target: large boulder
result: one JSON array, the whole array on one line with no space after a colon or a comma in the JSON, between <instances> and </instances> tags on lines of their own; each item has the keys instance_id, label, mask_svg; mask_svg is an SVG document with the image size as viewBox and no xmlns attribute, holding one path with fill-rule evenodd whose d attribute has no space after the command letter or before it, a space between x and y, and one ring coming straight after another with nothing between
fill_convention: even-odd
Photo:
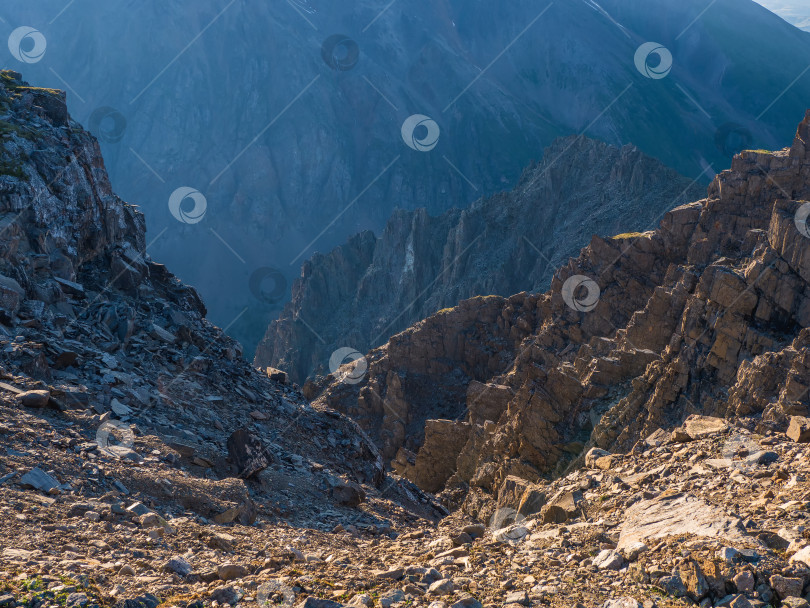
<instances>
[{"instance_id":1,"label":"large boulder","mask_svg":"<svg viewBox=\"0 0 810 608\"><path fill-rule=\"evenodd\" d=\"M230 460L236 469L238 477L243 478L252 477L266 468L273 462L273 456L263 444L259 437L247 429L243 428L232 433L227 440L227 447Z\"/></svg>"},{"instance_id":2,"label":"large boulder","mask_svg":"<svg viewBox=\"0 0 810 608\"><path fill-rule=\"evenodd\" d=\"M25 296L25 291L15 279L5 276L0 275L0 309L8 316L13 317L19 311L20 305Z\"/></svg>"},{"instance_id":3,"label":"large boulder","mask_svg":"<svg viewBox=\"0 0 810 608\"><path fill-rule=\"evenodd\" d=\"M810 419L802 416L792 416L787 430L786 435L795 442L800 443L805 443L810 442Z\"/></svg>"},{"instance_id":4,"label":"large boulder","mask_svg":"<svg viewBox=\"0 0 810 608\"><path fill-rule=\"evenodd\" d=\"M621 526L618 546L620 550L635 542L653 541L685 534L701 537L721 539L726 543L748 543L758 545L759 541L749 535L739 519L727 514L717 506L711 505L695 497L680 493L665 493L655 499L637 501L625 512L625 519Z\"/></svg>"}]
</instances>

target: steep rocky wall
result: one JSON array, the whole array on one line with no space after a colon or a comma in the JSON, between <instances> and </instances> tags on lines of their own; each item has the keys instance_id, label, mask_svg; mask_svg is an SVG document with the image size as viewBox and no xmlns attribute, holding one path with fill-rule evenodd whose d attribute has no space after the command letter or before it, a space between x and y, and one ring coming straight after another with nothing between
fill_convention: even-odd
<instances>
[{"instance_id":1,"label":"steep rocky wall","mask_svg":"<svg viewBox=\"0 0 810 608\"><path fill-rule=\"evenodd\" d=\"M425 487L471 486L495 493L509 474L532 480L558 471L590 445L614 449L628 448L660 427L672 428L692 413L755 418L758 425L784 429L789 414L806 414L810 405L810 329L810 234L806 222L810 184L810 111L790 148L777 152L745 151L711 183L707 198L671 210L654 232L604 239L596 236L580 255L555 273L548 293L471 301L422 321L371 353L366 382L349 387L332 378L318 400L351 414L372 434L386 457L395 456L392 466ZM392 432L397 423L417 428L436 418L451 418L468 441L461 451L441 433L410 435ZM499 419L481 422L475 413L481 402L503 399L504 391L511 393ZM596 283L599 295L592 307L587 293L566 288L581 275ZM450 387L459 398L436 411L433 397ZM363 409L368 393L379 395L376 418ZM446 341L463 341L465 349L447 349ZM491 382L492 390L482 392L479 386L471 381ZM386 408L386 397L392 392L396 407ZM496 319L487 325L478 319ZM450 460L455 466L437 465Z\"/></svg>"}]
</instances>

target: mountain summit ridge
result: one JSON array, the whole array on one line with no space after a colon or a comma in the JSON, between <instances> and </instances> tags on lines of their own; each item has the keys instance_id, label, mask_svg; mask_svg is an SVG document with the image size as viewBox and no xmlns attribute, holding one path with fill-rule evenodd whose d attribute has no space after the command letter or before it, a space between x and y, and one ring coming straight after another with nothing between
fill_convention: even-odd
<instances>
[{"instance_id":1,"label":"mountain summit ridge","mask_svg":"<svg viewBox=\"0 0 810 608\"><path fill-rule=\"evenodd\" d=\"M454 306L463 299L484 294L507 296L523 291L543 291L548 287L554 270L587 243L587 234L606 234L650 229L668 209L700 196L703 188L629 145L619 148L584 137L571 136L557 140L545 150L542 160L525 169L515 189L479 199L469 209L449 211L439 216L430 216L425 209L395 212L378 238L366 231L325 255L317 255L303 265L301 276L293 285L293 299L285 307L279 319L270 324L253 360L256 366L281 368L302 384L308 377L329 372L328 363L333 352L346 346L362 353L385 342L389 337L441 309Z\"/></svg>"},{"instance_id":2,"label":"mountain summit ridge","mask_svg":"<svg viewBox=\"0 0 810 608\"><path fill-rule=\"evenodd\" d=\"M368 431L394 469L430 491L463 489L469 506L497 498L507 478L514 475L533 481L558 473L582 456L586 446L625 451L660 428L672 429L691 413L745 420L762 431L785 431L791 415L810 415L810 231L807 226L810 194L810 110L789 148L777 152L747 151L735 156L731 168L714 178L706 198L668 211L656 231L605 238L595 236L581 254L556 272L547 293L475 298L425 319L366 355L367 371L361 383L345 384L342 373L309 388L319 402L351 415Z\"/></svg>"}]
</instances>

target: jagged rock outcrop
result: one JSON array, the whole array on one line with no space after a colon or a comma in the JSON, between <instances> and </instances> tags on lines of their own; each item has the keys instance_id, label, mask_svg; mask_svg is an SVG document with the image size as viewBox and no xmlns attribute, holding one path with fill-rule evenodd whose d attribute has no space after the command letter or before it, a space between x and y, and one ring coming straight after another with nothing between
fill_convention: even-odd
<instances>
[{"instance_id":1,"label":"jagged rock outcrop","mask_svg":"<svg viewBox=\"0 0 810 608\"><path fill-rule=\"evenodd\" d=\"M333 488L356 488L356 494L377 501L385 475L378 450L355 422L335 412L312 408L294 387L261 374L242 358L239 344L205 319L206 310L198 294L147 255L144 215L113 194L96 139L68 116L63 92L29 86L16 71L0 71L0 418L9 425L50 438L42 445L69 445L66 453L41 451L36 441L9 453L3 464L16 471L38 465L60 479L54 492L120 498L132 494L167 513L189 512L224 524L237 519L252 523L260 515L317 523L327 505L339 509L347 500ZM393 479L393 495L386 490L387 500L400 498L423 516L432 511L413 488ZM94 468L89 480L85 472L92 461Z\"/></svg>"},{"instance_id":2,"label":"jagged rock outcrop","mask_svg":"<svg viewBox=\"0 0 810 608\"><path fill-rule=\"evenodd\" d=\"M653 228L666 210L699 197L702 188L631 146L618 148L584 137L560 138L545 151L542 161L527 168L515 190L479 200L469 210L453 210L432 218L425 210L396 212L378 239L370 232L361 233L326 255L317 255L303 265L301 278L293 285L293 300L286 305L279 319L271 324L257 350L254 365L283 368L299 383L311 375L327 373L331 353L346 346L364 353L415 322L474 295L491 294L506 296L523 291L547 290L554 269L579 251L590 234L612 234Z\"/></svg>"},{"instance_id":3,"label":"jagged rock outcrop","mask_svg":"<svg viewBox=\"0 0 810 608\"><path fill-rule=\"evenodd\" d=\"M595 236L579 256L557 271L547 294L520 294L507 298L475 298L422 321L368 354L367 381L350 385L328 379L311 390L323 390L318 400L352 416L370 433L391 465L425 487L436 487L440 470L448 487L470 488L496 495L509 474L532 481L562 469L588 446L623 450L661 428L673 429L692 413L753 419L760 428L786 430L791 415L807 415L810 404L810 236L806 221L810 188L810 111L789 148L778 152L748 151L734 157L731 169L716 176L705 199L670 210L655 231L606 239ZM456 469L424 459L438 450L422 432L427 420L450 418L469 439L456 458ZM486 396L473 381L505 386L514 393L498 419L482 423L473 413ZM440 455L445 462L452 457L449 444Z\"/></svg>"}]
</instances>

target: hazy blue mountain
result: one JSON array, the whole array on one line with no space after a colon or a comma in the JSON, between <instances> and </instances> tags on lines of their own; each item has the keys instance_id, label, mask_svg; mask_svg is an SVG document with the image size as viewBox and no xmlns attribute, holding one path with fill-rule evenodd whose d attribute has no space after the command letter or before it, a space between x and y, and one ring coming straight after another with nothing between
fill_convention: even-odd
<instances>
[{"instance_id":1,"label":"hazy blue mountain","mask_svg":"<svg viewBox=\"0 0 810 608\"><path fill-rule=\"evenodd\" d=\"M730 151L738 146L772 148L789 138L810 97L810 39L751 0L719 0L707 9L705 0L664 0L655 3L625 0L511 0L506 4L485 0L360 0L346 4L327 0L199 0L193 3L176 0L30 0L0 7L0 29L9 36L23 26L36 28L47 41L47 50L35 64L17 60L9 50L4 63L38 84L67 89L71 114L84 123L106 131L102 147L115 189L126 199L142 202L148 220L150 252L201 291L210 309L209 317L245 343L249 352L290 294L287 286L313 251L327 251L359 230L380 230L395 208L441 212L514 185L522 171L555 137L581 132L612 144L631 143L690 178L705 179L728 163ZM414 113L431 117L441 133L434 149L425 153L404 144L401 125ZM636 50L648 41L661 44L672 53L673 67L665 79L648 78L634 65ZM196 223L181 223L170 214L169 198L180 187L196 189L206 197L206 214ZM35 53L30 36L14 52ZM655 76L657 54L640 67ZM336 49L323 58L322 46L328 39ZM187 198L180 210L200 215ZM433 136L422 124L416 138Z\"/></svg>"}]
</instances>

